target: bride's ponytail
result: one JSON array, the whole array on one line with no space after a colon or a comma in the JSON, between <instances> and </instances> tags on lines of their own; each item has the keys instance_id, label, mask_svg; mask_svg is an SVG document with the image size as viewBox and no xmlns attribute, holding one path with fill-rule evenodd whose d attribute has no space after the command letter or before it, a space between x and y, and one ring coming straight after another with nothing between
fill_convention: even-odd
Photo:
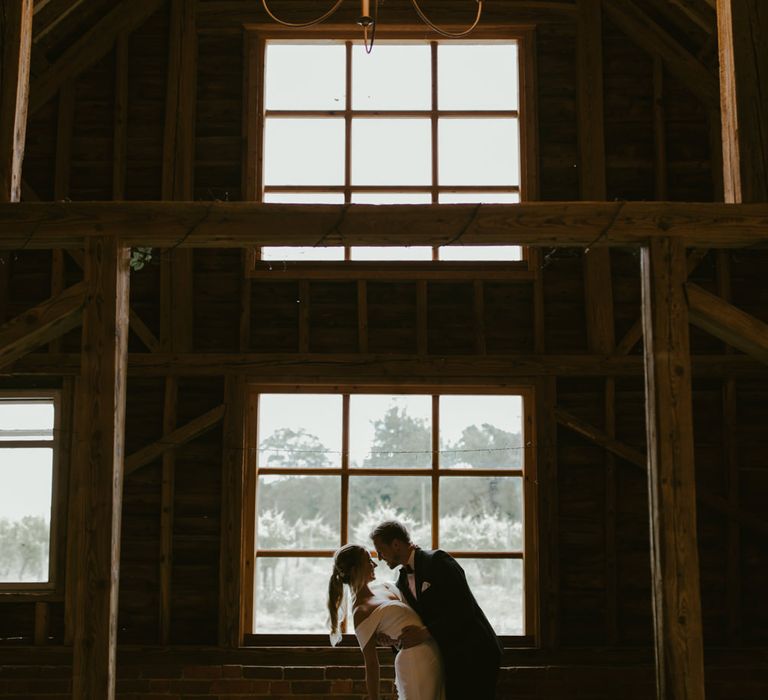
<instances>
[{"instance_id":1,"label":"bride's ponytail","mask_svg":"<svg viewBox=\"0 0 768 700\"><path fill-rule=\"evenodd\" d=\"M329 580L328 593L328 607L330 619L330 631L331 643L335 646L341 641L341 634L339 630L339 609L343 596L343 585L342 574L334 564L334 569Z\"/></svg>"},{"instance_id":2,"label":"bride's ponytail","mask_svg":"<svg viewBox=\"0 0 768 700\"><path fill-rule=\"evenodd\" d=\"M330 577L328 587L328 605L331 643L335 646L341 641L339 610L344 596L344 584L349 585L354 598L365 583L365 569L363 565L368 556L368 551L363 547L353 544L348 544L339 549L335 554L333 571ZM345 611L342 609L342 620Z\"/></svg>"}]
</instances>

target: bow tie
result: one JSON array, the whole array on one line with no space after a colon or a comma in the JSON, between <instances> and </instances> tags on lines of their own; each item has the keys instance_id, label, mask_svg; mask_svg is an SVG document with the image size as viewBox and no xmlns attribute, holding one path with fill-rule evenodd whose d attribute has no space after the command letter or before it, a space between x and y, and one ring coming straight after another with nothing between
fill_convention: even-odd
<instances>
[{"instance_id":1,"label":"bow tie","mask_svg":"<svg viewBox=\"0 0 768 700\"><path fill-rule=\"evenodd\" d=\"M402 568L406 573L407 574L413 574L414 572L413 568L410 565L406 564L402 566Z\"/></svg>"}]
</instances>

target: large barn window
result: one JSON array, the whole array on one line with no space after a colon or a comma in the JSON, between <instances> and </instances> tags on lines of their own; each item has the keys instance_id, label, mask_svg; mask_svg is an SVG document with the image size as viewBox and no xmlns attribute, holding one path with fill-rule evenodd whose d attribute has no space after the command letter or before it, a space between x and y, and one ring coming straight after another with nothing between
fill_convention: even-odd
<instances>
[{"instance_id":1,"label":"large barn window","mask_svg":"<svg viewBox=\"0 0 768 700\"><path fill-rule=\"evenodd\" d=\"M261 81L251 80L255 118L249 114L249 198L269 203L362 204L513 203L524 198L526 185L521 155L526 101L521 94L521 37L448 41L415 40L408 35L381 36L369 55L358 38L345 40L253 34L251 66L257 66ZM266 263L281 261L521 261L525 255L519 246L396 247L264 247L257 255Z\"/></svg>"},{"instance_id":2,"label":"large barn window","mask_svg":"<svg viewBox=\"0 0 768 700\"><path fill-rule=\"evenodd\" d=\"M53 573L51 550L55 487L58 444L58 395L54 393L26 392L2 392L0 396L0 589L23 589L46 588L53 585Z\"/></svg>"},{"instance_id":3,"label":"large barn window","mask_svg":"<svg viewBox=\"0 0 768 700\"><path fill-rule=\"evenodd\" d=\"M426 548L443 548L458 558L479 601L501 636L532 635L532 595L533 558L527 545L532 535L534 466L532 462L529 393L525 390L509 393L361 393L311 389L312 393L276 393L266 390L254 396L253 443L249 449L254 519L254 589L251 631L257 635L326 634L326 586L335 549L351 541L371 547L367 534L380 520L396 518L408 524L414 542ZM393 573L382 562L376 572L380 579L392 579Z\"/></svg>"}]
</instances>

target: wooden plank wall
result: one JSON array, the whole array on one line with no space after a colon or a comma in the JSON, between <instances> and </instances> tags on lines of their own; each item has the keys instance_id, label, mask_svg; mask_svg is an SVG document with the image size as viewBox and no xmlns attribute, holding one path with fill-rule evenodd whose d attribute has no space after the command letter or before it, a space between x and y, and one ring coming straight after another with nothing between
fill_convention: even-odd
<instances>
[{"instance_id":1,"label":"wooden plank wall","mask_svg":"<svg viewBox=\"0 0 768 700\"><path fill-rule=\"evenodd\" d=\"M535 284L498 281L367 281L363 296L356 281L298 281L280 277L243 281L240 251L221 250L194 256L192 346L197 352L354 353L363 347L374 353L478 354L532 352L535 347ZM614 478L607 482L605 450L572 431L549 423L539 431L557 444L541 446L556 451L556 502L548 507L541 529L557 548L556 579L547 583L547 609L559 611L555 619L543 620L549 642L563 646L652 646L647 487L644 472L616 456ZM56 173L68 172L68 198L111 200L118 188L125 199L150 200L161 197L169 11L163 8L123 41L123 54L114 51L74 79L70 166L56 162L60 103L55 97L31 116L24 176L31 190L43 200L54 199ZM605 149L607 199L711 200L718 191L719 142L712 139L709 110L653 58L604 18ZM217 644L218 632L222 432L220 425L176 451L169 642L173 644ZM200 200L241 199L243 57L237 21L260 18L257 8L228 18L217 12L216 2L199 2L194 197ZM723 380L693 378L697 481L719 494L737 479L736 503L747 512L761 514L768 481L765 465L768 385L767 381ZM768 644L768 613L755 605L768 585L768 558L761 535L742 528L738 548L729 548L729 521L720 513L700 505L698 521L705 642L710 646ZM548 201L579 198L576 14L546 13L537 30L540 197ZM123 643L157 643L161 613L160 581L162 457L125 477L118 639ZM645 449L643 377L617 377L613 390L615 416L607 416L605 379L560 376L548 388L558 406L605 432L641 452ZM544 346L547 353L587 353L582 255L579 250L543 250ZM766 252L708 253L690 276L699 286L717 293L726 277L731 303L768 321L768 290L765 285ZM49 252L18 252L6 256L4 318L10 318L48 297L54 263ZM125 451L128 455L163 436L164 379L143 377L129 379ZM639 262L635 252L611 251L615 330L618 343L640 318ZM160 263L165 252L155 250L152 262L131 277L131 309L157 339L161 334ZM177 425L181 426L224 402L224 378L179 378ZM30 643L36 623L33 603L4 601L0 618L0 640ZM722 354L723 343L692 327L693 354ZM64 640L63 603L52 602L49 614L50 643ZM78 265L65 255L66 287L83 277ZM242 290L250 305L250 324L240 324ZM146 344L131 332L129 351L148 352ZM127 111L117 93L121 80L127 81ZM66 349L77 348L77 334L62 340ZM298 299L308 299L308 312L300 313ZM642 343L636 342L626 351L639 355ZM126 149L116 147L115 136L126 139ZM251 328L241 347L240 328ZM0 388L20 381L2 378Z\"/></svg>"}]
</instances>

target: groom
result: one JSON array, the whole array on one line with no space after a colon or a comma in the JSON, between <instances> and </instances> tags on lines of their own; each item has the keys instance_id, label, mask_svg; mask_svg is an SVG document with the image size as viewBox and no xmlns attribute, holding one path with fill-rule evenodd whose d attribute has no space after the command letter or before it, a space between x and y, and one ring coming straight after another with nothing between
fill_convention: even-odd
<instances>
[{"instance_id":1,"label":"groom","mask_svg":"<svg viewBox=\"0 0 768 700\"><path fill-rule=\"evenodd\" d=\"M406 528L399 521L385 521L378 525L370 535L380 560L385 561L391 569L402 566L397 585L406 600L421 617L427 628L409 627L404 630L401 640L403 647L411 647L433 637L439 647L443 658L446 684L446 700L490 700L494 698L502 652L502 647L492 627L477 603L469 587L463 570L453 557L441 550L422 550L414 545Z\"/></svg>"}]
</instances>

